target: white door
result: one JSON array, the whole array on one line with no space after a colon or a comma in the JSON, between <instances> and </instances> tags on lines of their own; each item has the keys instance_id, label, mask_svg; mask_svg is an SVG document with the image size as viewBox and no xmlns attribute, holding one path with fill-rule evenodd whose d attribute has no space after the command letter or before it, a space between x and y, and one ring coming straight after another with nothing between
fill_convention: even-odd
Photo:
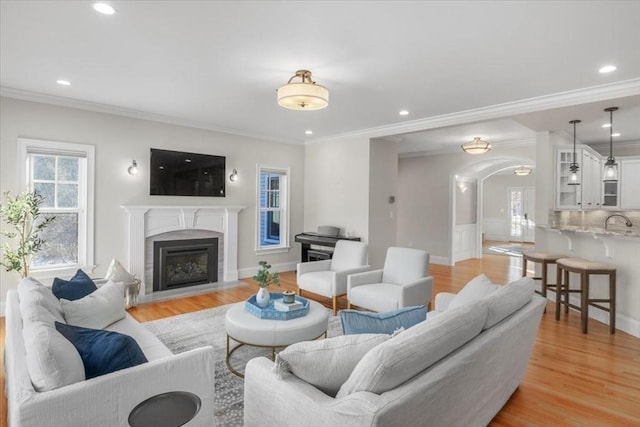
<instances>
[{"instance_id":1,"label":"white door","mask_svg":"<svg viewBox=\"0 0 640 427\"><path fill-rule=\"evenodd\" d=\"M511 241L526 242L534 242L535 238L535 187L511 187L509 190L509 212L510 218L509 223L510 229L509 238Z\"/></svg>"}]
</instances>

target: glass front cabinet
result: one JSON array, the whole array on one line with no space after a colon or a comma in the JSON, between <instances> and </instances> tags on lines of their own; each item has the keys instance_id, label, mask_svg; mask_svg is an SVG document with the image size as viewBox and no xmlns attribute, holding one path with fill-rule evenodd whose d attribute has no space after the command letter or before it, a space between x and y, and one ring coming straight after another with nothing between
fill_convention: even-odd
<instances>
[{"instance_id":1,"label":"glass front cabinet","mask_svg":"<svg viewBox=\"0 0 640 427\"><path fill-rule=\"evenodd\" d=\"M556 209L581 209L581 189L582 185L569 185L570 179L570 164L574 162L572 148L562 148L558 147L556 150L556 190L555 205ZM576 149L576 158L580 161L582 154L582 149ZM582 182L582 166L578 174Z\"/></svg>"}]
</instances>

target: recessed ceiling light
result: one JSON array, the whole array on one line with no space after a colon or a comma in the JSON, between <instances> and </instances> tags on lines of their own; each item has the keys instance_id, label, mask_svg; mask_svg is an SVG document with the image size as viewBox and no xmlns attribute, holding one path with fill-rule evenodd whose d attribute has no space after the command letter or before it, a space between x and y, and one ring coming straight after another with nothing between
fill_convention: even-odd
<instances>
[{"instance_id":1,"label":"recessed ceiling light","mask_svg":"<svg viewBox=\"0 0 640 427\"><path fill-rule=\"evenodd\" d=\"M405 116L409 114L409 111L407 110L400 110L398 114L402 116Z\"/></svg>"},{"instance_id":2,"label":"recessed ceiling light","mask_svg":"<svg viewBox=\"0 0 640 427\"><path fill-rule=\"evenodd\" d=\"M614 133L610 136L614 137L618 137L622 135L619 133Z\"/></svg>"},{"instance_id":3,"label":"recessed ceiling light","mask_svg":"<svg viewBox=\"0 0 640 427\"><path fill-rule=\"evenodd\" d=\"M306 130L305 133L307 135L312 135L313 133L313 131L311 130Z\"/></svg>"},{"instance_id":4,"label":"recessed ceiling light","mask_svg":"<svg viewBox=\"0 0 640 427\"><path fill-rule=\"evenodd\" d=\"M611 124L610 123L606 123L601 126L603 128L607 128L611 127Z\"/></svg>"},{"instance_id":5,"label":"recessed ceiling light","mask_svg":"<svg viewBox=\"0 0 640 427\"><path fill-rule=\"evenodd\" d=\"M108 15L112 15L116 13L116 10L110 5L106 3L99 2L93 4L93 9L102 14Z\"/></svg>"},{"instance_id":6,"label":"recessed ceiling light","mask_svg":"<svg viewBox=\"0 0 640 427\"><path fill-rule=\"evenodd\" d=\"M599 72L605 74L605 73L609 73L614 71L618 68L614 65L608 65L601 67L599 70Z\"/></svg>"},{"instance_id":7,"label":"recessed ceiling light","mask_svg":"<svg viewBox=\"0 0 640 427\"><path fill-rule=\"evenodd\" d=\"M69 86L72 84L69 81L61 79L60 79L55 82L58 84L64 86Z\"/></svg>"}]
</instances>

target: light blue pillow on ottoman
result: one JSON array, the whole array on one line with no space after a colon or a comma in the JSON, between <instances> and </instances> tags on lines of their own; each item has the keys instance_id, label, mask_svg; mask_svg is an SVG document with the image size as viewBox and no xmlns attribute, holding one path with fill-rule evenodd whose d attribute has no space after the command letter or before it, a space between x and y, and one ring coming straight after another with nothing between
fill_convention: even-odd
<instances>
[{"instance_id":1,"label":"light blue pillow on ottoman","mask_svg":"<svg viewBox=\"0 0 640 427\"><path fill-rule=\"evenodd\" d=\"M407 329L412 326L425 320L427 315L427 309L425 304L420 306L405 307L390 312L382 313L369 312L353 310L340 310L340 316L344 335L357 334L392 334L397 330L401 328Z\"/></svg>"}]
</instances>

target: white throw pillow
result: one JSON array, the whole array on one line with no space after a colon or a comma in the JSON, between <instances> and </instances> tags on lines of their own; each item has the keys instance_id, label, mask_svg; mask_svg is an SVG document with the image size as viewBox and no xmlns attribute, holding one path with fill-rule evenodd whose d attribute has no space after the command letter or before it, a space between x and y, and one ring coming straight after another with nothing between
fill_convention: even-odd
<instances>
[{"instance_id":1,"label":"white throw pillow","mask_svg":"<svg viewBox=\"0 0 640 427\"><path fill-rule=\"evenodd\" d=\"M85 374L84 365L78 352L71 342L56 330L54 325L42 322L31 322L24 325L23 334L26 350L26 357L27 367L31 381L35 389L40 392L48 391L85 380Z\"/></svg>"},{"instance_id":2,"label":"white throw pillow","mask_svg":"<svg viewBox=\"0 0 640 427\"><path fill-rule=\"evenodd\" d=\"M484 274L480 274L467 283L461 291L452 299L446 310L450 310L477 300L484 298L500 288L501 286L493 284Z\"/></svg>"},{"instance_id":3,"label":"white throw pillow","mask_svg":"<svg viewBox=\"0 0 640 427\"><path fill-rule=\"evenodd\" d=\"M299 342L288 347L277 355L274 373L280 377L286 372L290 372L304 381L316 387L330 396L334 396L349 376L356 365L367 352L381 343L390 339L391 335L385 334L357 334L340 336L321 340Z\"/></svg>"},{"instance_id":4,"label":"white throw pillow","mask_svg":"<svg viewBox=\"0 0 640 427\"><path fill-rule=\"evenodd\" d=\"M54 295L50 288L43 285L37 280L30 277L22 279L17 288L21 314L23 321L34 321L43 320L38 310L38 306L49 312L58 322L64 322L63 314L60 302Z\"/></svg>"},{"instance_id":5,"label":"white throw pillow","mask_svg":"<svg viewBox=\"0 0 640 427\"><path fill-rule=\"evenodd\" d=\"M97 329L102 329L111 324L125 317L126 313L124 307L124 293L122 284L109 281L92 293L80 299L71 301L63 299L60 299L65 320L67 324L88 328Z\"/></svg>"},{"instance_id":6,"label":"white throw pillow","mask_svg":"<svg viewBox=\"0 0 640 427\"><path fill-rule=\"evenodd\" d=\"M111 262L107 269L105 276L105 280L110 280L114 282L130 283L134 281L135 279L134 275L130 274L114 257Z\"/></svg>"}]
</instances>

